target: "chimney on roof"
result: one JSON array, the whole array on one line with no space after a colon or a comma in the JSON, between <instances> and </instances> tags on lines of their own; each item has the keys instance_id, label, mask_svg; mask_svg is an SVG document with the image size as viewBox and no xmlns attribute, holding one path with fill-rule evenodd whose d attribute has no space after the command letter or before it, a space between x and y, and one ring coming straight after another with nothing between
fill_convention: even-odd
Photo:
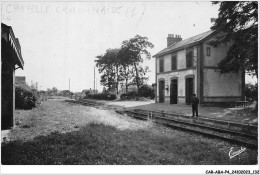
<instances>
[{"instance_id":1,"label":"chimney on roof","mask_svg":"<svg viewBox=\"0 0 260 175\"><path fill-rule=\"evenodd\" d=\"M167 47L171 45L176 42L178 42L182 40L181 35L168 34L167 41Z\"/></svg>"}]
</instances>

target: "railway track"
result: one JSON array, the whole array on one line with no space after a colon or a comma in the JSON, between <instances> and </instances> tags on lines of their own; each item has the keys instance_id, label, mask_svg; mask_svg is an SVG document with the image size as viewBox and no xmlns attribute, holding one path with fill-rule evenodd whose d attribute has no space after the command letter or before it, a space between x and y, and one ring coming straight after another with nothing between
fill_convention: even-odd
<instances>
[{"instance_id":1,"label":"railway track","mask_svg":"<svg viewBox=\"0 0 260 175\"><path fill-rule=\"evenodd\" d=\"M138 118L144 120L150 120L154 122L162 124L173 128L182 130L187 131L193 133L199 134L212 138L220 139L235 144L247 147L248 148L257 149L258 147L258 141L257 143L258 136L254 134L247 133L236 131L225 129L220 128L212 126L209 126L197 123L196 122L197 118L190 121L182 121L177 119L153 115L151 117L151 114L146 114L143 112L131 110L126 110L123 112L119 112L122 113L126 113L131 116L135 118Z\"/></svg>"},{"instance_id":2,"label":"railway track","mask_svg":"<svg viewBox=\"0 0 260 175\"><path fill-rule=\"evenodd\" d=\"M101 109L109 110L113 109L111 110L115 110L119 108L119 107L120 106L106 105L105 103L99 102L92 100L64 100L67 102L79 104L86 106L89 106ZM123 109L123 107L120 107L121 108Z\"/></svg>"},{"instance_id":3,"label":"railway track","mask_svg":"<svg viewBox=\"0 0 260 175\"><path fill-rule=\"evenodd\" d=\"M182 114L167 113L159 111L150 111L138 109L134 110L124 110L120 109L115 111L121 114L126 114L129 116L139 119L153 121L153 122L165 125L169 127L181 130L206 136L210 138L214 138L219 139L235 144L243 146L248 148L257 149L258 147L258 141L257 126L220 120L205 118L200 118L196 119L185 116ZM67 100L65 101L103 109L116 109L115 107L107 105L103 103L94 101L86 100Z\"/></svg>"}]
</instances>

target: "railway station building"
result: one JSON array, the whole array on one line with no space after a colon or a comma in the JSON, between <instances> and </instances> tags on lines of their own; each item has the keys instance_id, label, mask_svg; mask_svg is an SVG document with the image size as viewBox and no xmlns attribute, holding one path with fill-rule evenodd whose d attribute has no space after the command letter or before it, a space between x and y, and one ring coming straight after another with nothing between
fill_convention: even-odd
<instances>
[{"instance_id":1,"label":"railway station building","mask_svg":"<svg viewBox=\"0 0 260 175\"><path fill-rule=\"evenodd\" d=\"M13 31L11 26L8 26L2 23L1 24L1 130L8 129L14 126L14 121L15 99L15 70L19 68L23 69L24 65L24 63L21 52L21 47L18 38L16 38Z\"/></svg>"},{"instance_id":2,"label":"railway station building","mask_svg":"<svg viewBox=\"0 0 260 175\"><path fill-rule=\"evenodd\" d=\"M215 103L239 101L244 99L245 77L243 72L236 73L220 74L217 70L217 65L221 60L225 58L227 51L231 44L229 43L221 44L214 46L209 45L209 41L215 37L216 33L211 30L184 40L178 35L169 34L167 38L167 47L155 55L154 54L156 69L156 83L155 98L157 103L184 104L190 104L191 100L192 94L196 94L200 101L200 103Z\"/></svg>"}]
</instances>

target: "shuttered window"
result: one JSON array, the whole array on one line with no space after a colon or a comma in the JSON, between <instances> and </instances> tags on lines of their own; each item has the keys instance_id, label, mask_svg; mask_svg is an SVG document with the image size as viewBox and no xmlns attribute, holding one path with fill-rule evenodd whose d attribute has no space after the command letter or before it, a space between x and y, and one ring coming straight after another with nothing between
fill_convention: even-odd
<instances>
[{"instance_id":1,"label":"shuttered window","mask_svg":"<svg viewBox=\"0 0 260 175\"><path fill-rule=\"evenodd\" d=\"M206 51L206 55L209 56L211 55L210 50L211 52L210 47L207 47Z\"/></svg>"},{"instance_id":2,"label":"shuttered window","mask_svg":"<svg viewBox=\"0 0 260 175\"><path fill-rule=\"evenodd\" d=\"M164 72L164 59L162 57L159 61L159 72Z\"/></svg>"},{"instance_id":3,"label":"shuttered window","mask_svg":"<svg viewBox=\"0 0 260 175\"><path fill-rule=\"evenodd\" d=\"M172 60L171 61L172 65L170 66L172 66L172 70L177 70L177 56L176 55L172 55Z\"/></svg>"},{"instance_id":4,"label":"shuttered window","mask_svg":"<svg viewBox=\"0 0 260 175\"><path fill-rule=\"evenodd\" d=\"M193 56L192 51L187 51L186 54L186 68L190 68L193 67Z\"/></svg>"}]
</instances>

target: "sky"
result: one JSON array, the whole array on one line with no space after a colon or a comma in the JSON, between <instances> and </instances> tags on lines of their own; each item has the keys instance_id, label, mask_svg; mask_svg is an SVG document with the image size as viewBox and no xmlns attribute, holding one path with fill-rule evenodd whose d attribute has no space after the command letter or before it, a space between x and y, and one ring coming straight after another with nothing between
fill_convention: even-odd
<instances>
[{"instance_id":1,"label":"sky","mask_svg":"<svg viewBox=\"0 0 260 175\"><path fill-rule=\"evenodd\" d=\"M191 37L209 30L212 25L210 19L218 15L218 5L213 5L209 2L106 2L71 2L67 1L51 2L14 2L2 2L1 13L2 22L12 27L15 35L19 39L23 58L25 63L24 70L19 69L15 71L16 76L26 76L26 82L30 84L38 82L39 89L44 90L55 87L59 90L64 90L69 89L69 80L70 82L70 90L74 92L80 92L84 89L94 88L94 69L96 56L104 54L108 48L120 48L122 41L131 39L136 35L146 36L150 42L154 43L154 48L149 50L152 56L166 47L166 39L168 34L178 34L184 39ZM155 83L155 61L152 57L150 60L146 60L143 64L149 67L150 71L148 74L149 78L148 84ZM97 87L100 92L104 88L99 84L100 76L95 68L96 75Z\"/></svg>"}]
</instances>

